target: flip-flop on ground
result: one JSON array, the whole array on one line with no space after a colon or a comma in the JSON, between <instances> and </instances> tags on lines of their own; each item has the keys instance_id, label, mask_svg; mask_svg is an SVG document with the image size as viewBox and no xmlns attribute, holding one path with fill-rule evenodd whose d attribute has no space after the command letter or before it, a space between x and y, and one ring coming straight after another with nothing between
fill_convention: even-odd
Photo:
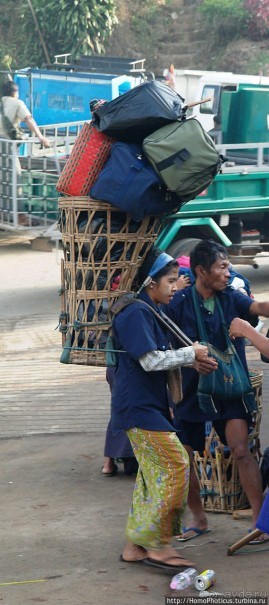
<instances>
[{"instance_id":1,"label":"flip-flop on ground","mask_svg":"<svg viewBox=\"0 0 269 605\"><path fill-rule=\"evenodd\" d=\"M184 527L181 535L176 538L180 542L185 542L203 535L210 532L210 529L206 529L202 530L197 527ZM190 532L190 535L186 535L189 534Z\"/></svg>"}]
</instances>

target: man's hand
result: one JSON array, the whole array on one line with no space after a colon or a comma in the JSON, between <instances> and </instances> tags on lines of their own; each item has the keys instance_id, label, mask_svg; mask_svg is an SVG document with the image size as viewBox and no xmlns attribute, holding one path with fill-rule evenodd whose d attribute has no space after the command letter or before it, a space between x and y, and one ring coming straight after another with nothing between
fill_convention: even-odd
<instances>
[{"instance_id":1,"label":"man's hand","mask_svg":"<svg viewBox=\"0 0 269 605\"><path fill-rule=\"evenodd\" d=\"M193 366L197 371L197 372L205 375L209 374L214 371L218 369L218 364L216 360L215 359L211 357L207 357L206 359L200 362L196 360L195 361L193 365Z\"/></svg>"},{"instance_id":2,"label":"man's hand","mask_svg":"<svg viewBox=\"0 0 269 605\"><path fill-rule=\"evenodd\" d=\"M40 138L40 141L42 145L46 148L50 148L51 147L51 143L50 142L48 138L47 140L47 138L43 136L44 137Z\"/></svg>"}]
</instances>

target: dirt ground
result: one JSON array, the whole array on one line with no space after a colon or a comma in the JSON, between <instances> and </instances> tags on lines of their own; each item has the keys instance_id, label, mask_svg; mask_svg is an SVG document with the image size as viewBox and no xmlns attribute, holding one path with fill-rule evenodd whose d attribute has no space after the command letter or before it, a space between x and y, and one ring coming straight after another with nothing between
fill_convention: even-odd
<instances>
[{"instance_id":1,"label":"dirt ground","mask_svg":"<svg viewBox=\"0 0 269 605\"><path fill-rule=\"evenodd\" d=\"M123 474L122 469L114 478L104 478L101 474L103 454L104 430L84 432L83 427L77 432L56 432L52 434L34 434L0 439L1 473L1 493L0 506L1 528L0 581L0 602L4 605L30 605L36 603L75 605L164 605L166 596L198 596L198 592L193 588L180 593L173 593L169 587L172 574L120 562L119 558L124 542L124 525L131 498L134 479ZM246 546L231 557L226 555L228 546L246 534L250 526L250 518L233 519L230 513L209 513L210 533L184 544L176 543L179 552L193 560L199 572L210 568L215 570L217 579L215 589L219 593L233 592L242 596L250 592L265 593L268 589L268 561L269 543L261 546ZM57 316L59 307L58 293L60 252L34 252L28 244L0 245L0 270L1 292L0 323L6 326L12 317L45 318ZM248 267L245 272L252 280L257 297L268 298L269 268L266 260L259 273ZM96 396L95 416L98 416L98 401L103 404L107 391L103 375L92 376L89 369L90 390L89 401ZM16 356L2 351L0 363L9 374L9 398L16 390ZM264 413L262 427L262 445L268 445L268 412L269 376L264 363ZM16 413L16 399L11 403L2 390L0 418L4 418L8 404L12 423L12 408ZM250 351L253 365L259 364L257 355ZM106 408L109 417L109 402L107 397ZM69 391L74 388L70 378ZM49 362L50 349L46 353ZM10 364L8 371L7 358Z\"/></svg>"}]
</instances>

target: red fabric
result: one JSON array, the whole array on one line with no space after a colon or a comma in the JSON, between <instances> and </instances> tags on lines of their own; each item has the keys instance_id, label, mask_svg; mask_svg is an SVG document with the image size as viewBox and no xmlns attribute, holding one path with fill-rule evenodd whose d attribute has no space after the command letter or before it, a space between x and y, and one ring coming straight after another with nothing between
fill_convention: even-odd
<instances>
[{"instance_id":1,"label":"red fabric","mask_svg":"<svg viewBox=\"0 0 269 605\"><path fill-rule=\"evenodd\" d=\"M176 259L179 265L179 267L186 268L190 268L190 258L188 256L182 255L184 256L179 257Z\"/></svg>"}]
</instances>

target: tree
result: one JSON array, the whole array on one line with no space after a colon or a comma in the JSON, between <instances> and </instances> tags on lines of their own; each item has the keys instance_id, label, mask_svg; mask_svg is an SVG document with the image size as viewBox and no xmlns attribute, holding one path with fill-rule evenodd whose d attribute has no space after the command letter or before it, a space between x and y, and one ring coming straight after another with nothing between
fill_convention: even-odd
<instances>
[{"instance_id":1,"label":"tree","mask_svg":"<svg viewBox=\"0 0 269 605\"><path fill-rule=\"evenodd\" d=\"M18 11L19 7L16 0L0 0L0 70L10 70L13 65L13 58L16 54L17 35Z\"/></svg>"},{"instance_id":2,"label":"tree","mask_svg":"<svg viewBox=\"0 0 269 605\"><path fill-rule=\"evenodd\" d=\"M245 7L245 0L202 0L199 9L204 19L204 21L212 40L217 44L226 44L234 38L245 33L246 32L247 24L247 13Z\"/></svg>"},{"instance_id":3,"label":"tree","mask_svg":"<svg viewBox=\"0 0 269 605\"><path fill-rule=\"evenodd\" d=\"M6 54L12 54L13 60L13 66L19 68L27 66L40 66L47 61L47 53L43 51L46 47L51 63L55 54L71 53L73 58L83 55L98 54L104 51L104 43L111 33L117 21L115 0L33 0L29 1L25 0L13 1L4 3L0 0L0 4L16 6L17 23L15 43L15 48L10 41L0 47L0 52L6 49ZM3 14L0 18L0 34L3 27ZM41 43L40 32L42 32L44 44ZM10 45L12 52L8 49Z\"/></svg>"},{"instance_id":4,"label":"tree","mask_svg":"<svg viewBox=\"0 0 269 605\"><path fill-rule=\"evenodd\" d=\"M250 35L255 39L260 39L269 35L269 0L245 0L246 9L247 9L249 17L248 22Z\"/></svg>"}]
</instances>

